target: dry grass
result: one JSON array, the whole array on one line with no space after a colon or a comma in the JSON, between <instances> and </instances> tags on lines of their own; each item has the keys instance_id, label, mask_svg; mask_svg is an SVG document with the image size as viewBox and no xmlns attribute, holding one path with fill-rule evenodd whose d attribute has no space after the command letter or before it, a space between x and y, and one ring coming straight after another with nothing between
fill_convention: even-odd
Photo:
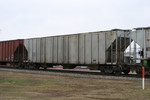
<instances>
[{"instance_id":1,"label":"dry grass","mask_svg":"<svg viewBox=\"0 0 150 100\"><path fill-rule=\"evenodd\" d=\"M141 89L141 81L134 81L116 80L96 79L80 78L76 78L60 76L40 75L36 74L18 73L8 72L4 71L0 71L0 100L149 100L150 96L149 94L150 92L150 81L146 82L146 89L144 90Z\"/></svg>"}]
</instances>

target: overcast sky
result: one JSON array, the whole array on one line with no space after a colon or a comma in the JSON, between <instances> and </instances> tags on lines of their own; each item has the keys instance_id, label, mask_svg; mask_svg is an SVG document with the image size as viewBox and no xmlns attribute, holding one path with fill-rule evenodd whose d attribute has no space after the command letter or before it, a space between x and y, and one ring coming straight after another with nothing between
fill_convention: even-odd
<instances>
[{"instance_id":1,"label":"overcast sky","mask_svg":"<svg viewBox=\"0 0 150 100\"><path fill-rule=\"evenodd\" d=\"M48 36L64 34L69 34L87 32L96 31L107 30L115 28L131 29L137 27L145 27L150 26L150 0L0 0L0 40L4 40L24 38L39 37L44 36Z\"/></svg>"}]
</instances>

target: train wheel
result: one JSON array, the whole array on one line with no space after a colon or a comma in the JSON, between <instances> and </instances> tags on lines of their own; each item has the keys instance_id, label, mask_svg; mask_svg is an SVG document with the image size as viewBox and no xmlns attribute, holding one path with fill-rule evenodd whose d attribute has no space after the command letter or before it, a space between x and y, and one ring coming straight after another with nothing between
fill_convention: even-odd
<instances>
[{"instance_id":1,"label":"train wheel","mask_svg":"<svg viewBox=\"0 0 150 100\"><path fill-rule=\"evenodd\" d=\"M76 66L77 65L63 65L63 69L74 69Z\"/></svg>"},{"instance_id":2,"label":"train wheel","mask_svg":"<svg viewBox=\"0 0 150 100\"><path fill-rule=\"evenodd\" d=\"M130 71L130 69L128 70L123 71L125 75L129 75L128 74Z\"/></svg>"},{"instance_id":3,"label":"train wheel","mask_svg":"<svg viewBox=\"0 0 150 100\"><path fill-rule=\"evenodd\" d=\"M12 62L10 66L16 68L17 68L17 64L13 63Z\"/></svg>"},{"instance_id":4,"label":"train wheel","mask_svg":"<svg viewBox=\"0 0 150 100\"><path fill-rule=\"evenodd\" d=\"M121 71L122 73L121 68L122 68L121 65L117 65L119 66L114 67L114 71L113 71L115 75L118 75L116 76L121 75Z\"/></svg>"},{"instance_id":5,"label":"train wheel","mask_svg":"<svg viewBox=\"0 0 150 100\"><path fill-rule=\"evenodd\" d=\"M40 67L41 66L37 66L34 68L38 70Z\"/></svg>"},{"instance_id":6,"label":"train wheel","mask_svg":"<svg viewBox=\"0 0 150 100\"><path fill-rule=\"evenodd\" d=\"M41 65L39 64L34 64L34 68L38 70L39 68L40 70Z\"/></svg>"},{"instance_id":7,"label":"train wheel","mask_svg":"<svg viewBox=\"0 0 150 100\"><path fill-rule=\"evenodd\" d=\"M100 70L102 74L105 74L105 71L104 70Z\"/></svg>"},{"instance_id":8,"label":"train wheel","mask_svg":"<svg viewBox=\"0 0 150 100\"><path fill-rule=\"evenodd\" d=\"M45 64L39 66L45 69L44 70L48 69L47 68L47 65Z\"/></svg>"},{"instance_id":9,"label":"train wheel","mask_svg":"<svg viewBox=\"0 0 150 100\"><path fill-rule=\"evenodd\" d=\"M46 68L48 67L44 67L44 70L48 69Z\"/></svg>"},{"instance_id":10,"label":"train wheel","mask_svg":"<svg viewBox=\"0 0 150 100\"><path fill-rule=\"evenodd\" d=\"M102 74L105 74L104 66L99 66L99 69Z\"/></svg>"},{"instance_id":11,"label":"train wheel","mask_svg":"<svg viewBox=\"0 0 150 100\"><path fill-rule=\"evenodd\" d=\"M17 67L20 69L26 68L25 67L24 63L20 63L22 62L18 63Z\"/></svg>"},{"instance_id":12,"label":"train wheel","mask_svg":"<svg viewBox=\"0 0 150 100\"><path fill-rule=\"evenodd\" d=\"M116 71L113 73L117 76L121 75L121 71Z\"/></svg>"},{"instance_id":13,"label":"train wheel","mask_svg":"<svg viewBox=\"0 0 150 100\"><path fill-rule=\"evenodd\" d=\"M108 68L104 69L105 73L108 74L112 74L113 73L113 69L111 68ZM110 67L111 67L111 66L110 65Z\"/></svg>"},{"instance_id":14,"label":"train wheel","mask_svg":"<svg viewBox=\"0 0 150 100\"><path fill-rule=\"evenodd\" d=\"M122 65L122 73L123 71L126 76L130 71L130 67L127 65Z\"/></svg>"}]
</instances>

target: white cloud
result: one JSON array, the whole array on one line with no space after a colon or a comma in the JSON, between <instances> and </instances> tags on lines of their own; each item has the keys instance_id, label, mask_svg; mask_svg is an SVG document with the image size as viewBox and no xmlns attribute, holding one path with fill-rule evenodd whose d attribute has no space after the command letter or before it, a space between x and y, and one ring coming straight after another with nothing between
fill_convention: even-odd
<instances>
[{"instance_id":1,"label":"white cloud","mask_svg":"<svg viewBox=\"0 0 150 100\"><path fill-rule=\"evenodd\" d=\"M149 8L150 1L148 0L0 0L0 14L1 12L0 21L0 29L2 30L0 36L0 40L12 39L19 38L24 38L42 36L50 35L63 34L91 31L105 30L113 28L132 28L142 26L149 26L150 18L150 6Z\"/></svg>"}]
</instances>

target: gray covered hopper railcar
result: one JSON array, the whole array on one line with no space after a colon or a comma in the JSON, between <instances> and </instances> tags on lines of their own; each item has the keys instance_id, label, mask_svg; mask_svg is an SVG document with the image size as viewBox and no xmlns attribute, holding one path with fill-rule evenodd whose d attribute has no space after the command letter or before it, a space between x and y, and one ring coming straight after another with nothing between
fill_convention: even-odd
<instances>
[{"instance_id":1,"label":"gray covered hopper railcar","mask_svg":"<svg viewBox=\"0 0 150 100\"><path fill-rule=\"evenodd\" d=\"M27 39L24 40L24 44L28 52L28 61L32 63L36 64L36 66L41 66L50 67L54 65L61 65L65 68L73 68L80 65L82 66L86 65L87 66L91 69L101 69L102 72L103 70L103 66L116 66L116 65L124 63L124 53L125 49L130 45L131 39L129 38L130 32L130 30L122 30L114 29L116 30L107 31L93 32L77 34L69 35L55 36L39 38Z\"/></svg>"}]
</instances>

